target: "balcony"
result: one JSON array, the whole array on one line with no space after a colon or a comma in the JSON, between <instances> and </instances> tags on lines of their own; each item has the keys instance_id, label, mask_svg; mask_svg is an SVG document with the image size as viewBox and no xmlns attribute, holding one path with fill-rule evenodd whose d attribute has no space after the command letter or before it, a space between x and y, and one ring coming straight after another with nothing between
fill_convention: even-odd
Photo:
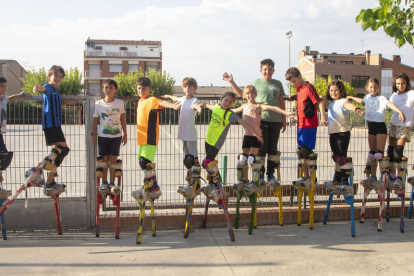
<instances>
[{"instance_id":1,"label":"balcony","mask_svg":"<svg viewBox=\"0 0 414 276\"><path fill-rule=\"evenodd\" d=\"M160 52L150 51L121 51L113 51L97 50L90 49L86 50L86 57L137 57L160 57Z\"/></svg>"},{"instance_id":2,"label":"balcony","mask_svg":"<svg viewBox=\"0 0 414 276\"><path fill-rule=\"evenodd\" d=\"M102 75L102 71L88 70L86 70L85 73L85 78L100 78Z\"/></svg>"}]
</instances>

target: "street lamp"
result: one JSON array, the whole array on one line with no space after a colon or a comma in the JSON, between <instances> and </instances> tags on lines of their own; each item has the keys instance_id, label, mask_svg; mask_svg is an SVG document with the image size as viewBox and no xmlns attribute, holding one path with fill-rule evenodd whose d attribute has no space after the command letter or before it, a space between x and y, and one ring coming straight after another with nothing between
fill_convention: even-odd
<instances>
[{"instance_id":1,"label":"street lamp","mask_svg":"<svg viewBox=\"0 0 414 276\"><path fill-rule=\"evenodd\" d=\"M291 62L290 55L290 38L293 36L292 31L290 31L286 33L286 36L289 41L289 69L291 66L290 60ZM288 85L289 91L289 95L291 95L291 91L290 82Z\"/></svg>"}]
</instances>

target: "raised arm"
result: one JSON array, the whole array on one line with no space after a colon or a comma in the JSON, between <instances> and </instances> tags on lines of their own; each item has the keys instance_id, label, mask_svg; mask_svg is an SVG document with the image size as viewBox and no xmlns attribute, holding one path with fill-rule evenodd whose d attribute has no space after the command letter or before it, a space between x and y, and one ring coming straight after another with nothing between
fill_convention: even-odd
<instances>
[{"instance_id":1,"label":"raised arm","mask_svg":"<svg viewBox=\"0 0 414 276\"><path fill-rule=\"evenodd\" d=\"M172 103L171 103L167 101L162 101L158 104L161 106L165 108L171 108L177 110L181 108L181 104L180 102Z\"/></svg>"},{"instance_id":2,"label":"raised arm","mask_svg":"<svg viewBox=\"0 0 414 276\"><path fill-rule=\"evenodd\" d=\"M213 110L214 106L214 105L209 104L205 104L205 107L211 110Z\"/></svg>"},{"instance_id":3,"label":"raised arm","mask_svg":"<svg viewBox=\"0 0 414 276\"><path fill-rule=\"evenodd\" d=\"M239 113L243 111L245 104L241 105L240 107L233 109L230 110L233 111L235 113Z\"/></svg>"},{"instance_id":4,"label":"raised arm","mask_svg":"<svg viewBox=\"0 0 414 276\"><path fill-rule=\"evenodd\" d=\"M33 88L33 92L35 93L39 92L43 92L46 91L46 87L42 86L39 86L37 82L36 82L34 87Z\"/></svg>"},{"instance_id":5,"label":"raised arm","mask_svg":"<svg viewBox=\"0 0 414 276\"><path fill-rule=\"evenodd\" d=\"M163 95L164 98L170 99L174 101L175 102L176 102L178 101L178 97L171 95L166 94L168 95Z\"/></svg>"},{"instance_id":6,"label":"raised arm","mask_svg":"<svg viewBox=\"0 0 414 276\"><path fill-rule=\"evenodd\" d=\"M354 111L358 116L362 116L365 112L362 109L347 101L344 104L344 108L350 111Z\"/></svg>"},{"instance_id":7,"label":"raised arm","mask_svg":"<svg viewBox=\"0 0 414 276\"><path fill-rule=\"evenodd\" d=\"M229 82L232 87L233 91L240 97L243 97L243 91L238 87L234 81L232 74L229 75L227 72L225 72L222 79L228 82Z\"/></svg>"},{"instance_id":8,"label":"raised arm","mask_svg":"<svg viewBox=\"0 0 414 276\"><path fill-rule=\"evenodd\" d=\"M288 112L280 108L275 106L271 106L263 104L257 104L264 110L273 111L289 117L294 120L296 120L297 119L296 114L292 112Z\"/></svg>"},{"instance_id":9,"label":"raised arm","mask_svg":"<svg viewBox=\"0 0 414 276\"><path fill-rule=\"evenodd\" d=\"M399 113L399 117L402 122L405 123L406 119L404 114L403 113L394 103L390 102L388 102L387 105L389 108L398 113Z\"/></svg>"},{"instance_id":10,"label":"raised arm","mask_svg":"<svg viewBox=\"0 0 414 276\"><path fill-rule=\"evenodd\" d=\"M352 96L348 96L346 97L348 100L352 100L360 104L364 104L363 99L361 98L356 97Z\"/></svg>"},{"instance_id":11,"label":"raised arm","mask_svg":"<svg viewBox=\"0 0 414 276\"><path fill-rule=\"evenodd\" d=\"M239 119L237 122L243 126L243 127L247 129L251 132L258 138L259 142L262 142L263 141L262 136L259 136L255 131L247 122L242 119Z\"/></svg>"},{"instance_id":12,"label":"raised arm","mask_svg":"<svg viewBox=\"0 0 414 276\"><path fill-rule=\"evenodd\" d=\"M10 102L21 98L23 97L28 98L32 98L32 95L29 93L22 92L19 94L15 94L8 97L8 101Z\"/></svg>"},{"instance_id":13,"label":"raised arm","mask_svg":"<svg viewBox=\"0 0 414 276\"><path fill-rule=\"evenodd\" d=\"M198 115L201 115L202 111L202 108L206 105L203 103L193 103L192 106L193 109L198 111Z\"/></svg>"}]
</instances>

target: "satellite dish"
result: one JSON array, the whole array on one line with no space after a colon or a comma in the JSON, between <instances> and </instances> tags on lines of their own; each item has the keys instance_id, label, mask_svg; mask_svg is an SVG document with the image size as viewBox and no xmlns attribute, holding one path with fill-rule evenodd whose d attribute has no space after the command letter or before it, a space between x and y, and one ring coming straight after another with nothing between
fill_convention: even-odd
<instances>
[{"instance_id":1,"label":"satellite dish","mask_svg":"<svg viewBox=\"0 0 414 276\"><path fill-rule=\"evenodd\" d=\"M95 43L94 42L90 42L90 46L93 47L95 47Z\"/></svg>"},{"instance_id":2,"label":"satellite dish","mask_svg":"<svg viewBox=\"0 0 414 276\"><path fill-rule=\"evenodd\" d=\"M90 47L90 42L88 40L85 44L89 47Z\"/></svg>"}]
</instances>

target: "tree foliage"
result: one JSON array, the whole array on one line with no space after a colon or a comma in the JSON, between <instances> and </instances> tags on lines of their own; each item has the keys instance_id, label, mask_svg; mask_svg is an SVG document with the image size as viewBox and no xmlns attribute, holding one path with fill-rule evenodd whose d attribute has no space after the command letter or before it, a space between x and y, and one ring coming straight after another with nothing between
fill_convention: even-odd
<instances>
[{"instance_id":1,"label":"tree foliage","mask_svg":"<svg viewBox=\"0 0 414 276\"><path fill-rule=\"evenodd\" d=\"M314 84L313 84L317 91L320 97L321 96L326 96L328 86L333 80L330 75L329 75L327 79L317 76L316 75L316 80ZM347 94L347 96L356 96L356 93L354 89L348 82L337 79L340 80L344 84Z\"/></svg>"},{"instance_id":2,"label":"tree foliage","mask_svg":"<svg viewBox=\"0 0 414 276\"><path fill-rule=\"evenodd\" d=\"M59 84L58 89L62 95L78 95L82 93L83 86L82 81L82 74L77 67L65 71L65 76L61 83ZM24 85L23 91L27 93L32 93L34 87L37 81L38 85L43 85L49 82L48 74L48 70L46 71L44 67L37 71L35 70L31 70L27 72L25 79L21 79Z\"/></svg>"},{"instance_id":3,"label":"tree foliage","mask_svg":"<svg viewBox=\"0 0 414 276\"><path fill-rule=\"evenodd\" d=\"M414 9L414 0L379 0L379 6L372 9L362 9L356 19L356 23L361 22L361 26L364 31L370 28L374 31L378 30L382 26L387 36L393 37L396 45L400 48L407 42L412 46L414 39L413 35Z\"/></svg>"},{"instance_id":4,"label":"tree foliage","mask_svg":"<svg viewBox=\"0 0 414 276\"><path fill-rule=\"evenodd\" d=\"M154 70L150 68L148 73L146 73L141 70L135 73L131 72L127 74L121 73L115 77L115 81L117 82L118 86L117 96L137 96L137 90L136 83L139 77L148 77L151 81L151 96L159 96L168 94L171 95L174 93L173 88L176 81L168 73Z\"/></svg>"}]
</instances>

